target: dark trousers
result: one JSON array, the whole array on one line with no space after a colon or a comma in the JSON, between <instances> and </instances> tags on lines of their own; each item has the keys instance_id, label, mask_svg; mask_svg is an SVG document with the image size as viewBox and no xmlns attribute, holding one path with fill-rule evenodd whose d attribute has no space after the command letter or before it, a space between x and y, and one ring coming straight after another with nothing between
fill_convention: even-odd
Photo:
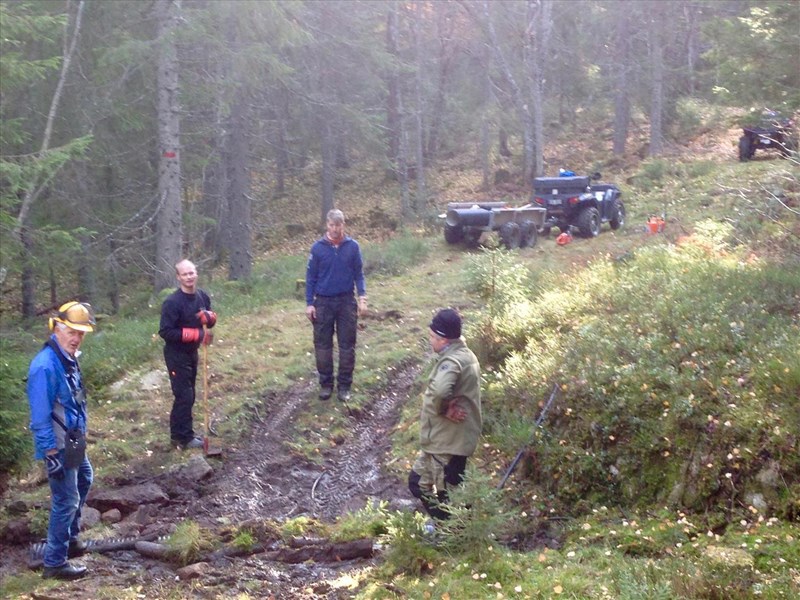
<instances>
[{"instance_id":1,"label":"dark trousers","mask_svg":"<svg viewBox=\"0 0 800 600\"><path fill-rule=\"evenodd\" d=\"M192 421L192 410L195 399L195 385L198 367L198 354L196 350L189 353L174 349L167 344L164 348L164 356L170 379L174 399L170 417L170 432L172 440L184 444L192 440L194 436Z\"/></svg>"},{"instance_id":2,"label":"dark trousers","mask_svg":"<svg viewBox=\"0 0 800 600\"><path fill-rule=\"evenodd\" d=\"M443 506L447 504L449 498L446 490L438 490L435 497L420 488L420 483L421 475L413 470L409 473L408 484L409 489L412 495L420 500L427 513L435 519L444 520L450 516ZM444 467L444 477L446 485L454 487L459 485L463 480L465 470L467 461L467 456L462 456L454 455Z\"/></svg>"},{"instance_id":3,"label":"dark trousers","mask_svg":"<svg viewBox=\"0 0 800 600\"><path fill-rule=\"evenodd\" d=\"M314 302L316 317L314 324L314 345L317 370L321 387L332 387L334 382L333 335L336 334L338 346L339 360L337 380L339 388L350 388L352 381L355 364L355 349L357 333L357 304L354 296L350 294L336 297L317 297Z\"/></svg>"}]
</instances>

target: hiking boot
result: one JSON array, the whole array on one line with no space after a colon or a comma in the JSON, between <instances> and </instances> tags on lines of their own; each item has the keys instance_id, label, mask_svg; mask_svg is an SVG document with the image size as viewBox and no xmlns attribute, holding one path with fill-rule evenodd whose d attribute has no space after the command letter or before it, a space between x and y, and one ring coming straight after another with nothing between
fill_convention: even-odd
<instances>
[{"instance_id":1,"label":"hiking boot","mask_svg":"<svg viewBox=\"0 0 800 600\"><path fill-rule=\"evenodd\" d=\"M74 539L70 539L68 549L68 558L75 558L81 556L87 552L88 546L85 542L75 538Z\"/></svg>"},{"instance_id":2,"label":"hiking boot","mask_svg":"<svg viewBox=\"0 0 800 600\"><path fill-rule=\"evenodd\" d=\"M191 449L196 448L204 448L203 440L197 437L194 437L189 441L185 443L174 439L170 440L173 447L179 450Z\"/></svg>"},{"instance_id":3,"label":"hiking boot","mask_svg":"<svg viewBox=\"0 0 800 600\"><path fill-rule=\"evenodd\" d=\"M319 399L322 400L329 400L332 395L333 391L332 387L326 386L322 386L319 392Z\"/></svg>"},{"instance_id":4,"label":"hiking boot","mask_svg":"<svg viewBox=\"0 0 800 600\"><path fill-rule=\"evenodd\" d=\"M68 562L63 563L65 564L55 567L44 567L42 575L43 578L49 578L65 580L73 580L81 578L87 574L87 568L82 565L72 565Z\"/></svg>"},{"instance_id":5,"label":"hiking boot","mask_svg":"<svg viewBox=\"0 0 800 600\"><path fill-rule=\"evenodd\" d=\"M349 401L351 397L350 389L346 387L339 387L337 391L337 400L344 402Z\"/></svg>"}]
</instances>

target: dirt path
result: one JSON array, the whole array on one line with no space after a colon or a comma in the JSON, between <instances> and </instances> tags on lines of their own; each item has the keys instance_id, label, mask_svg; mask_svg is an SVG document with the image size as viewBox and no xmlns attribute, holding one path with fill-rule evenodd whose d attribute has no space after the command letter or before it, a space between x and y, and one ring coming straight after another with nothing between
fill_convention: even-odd
<instances>
[{"instance_id":1,"label":"dirt path","mask_svg":"<svg viewBox=\"0 0 800 600\"><path fill-rule=\"evenodd\" d=\"M307 383L282 393L266 393L249 432L232 444L228 439L222 460L209 459L215 472L199 486L183 488L167 474L154 477L143 473L128 483L152 480L169 490L170 503L160 509L151 530L188 519L210 528L254 519L282 521L305 514L328 522L345 513L363 508L370 498L391 500L391 507L409 509L415 505L403 481L385 473L382 467L390 448L389 433L398 420L402 405L407 401L419 367L412 366L400 371L392 380L391 390L378 393L364 408L352 411L343 403L328 400L328 410L345 410L351 425L351 435L325 454L322 466L298 457L287 448L294 422L317 401L314 387ZM349 598L353 579L347 575L372 566L373 560L291 564L271 562L262 554L214 560L197 580L177 582L173 568L162 562L144 558L132 550L104 554L90 553L79 559L91 569L91 575L79 582L62 583L47 592L47 598L78 598L129 597L125 595L109 595L109 590L123 590L141 598L233 598L246 593L248 598ZM12 573L24 568L28 553L22 546L3 550L0 573Z\"/></svg>"}]
</instances>

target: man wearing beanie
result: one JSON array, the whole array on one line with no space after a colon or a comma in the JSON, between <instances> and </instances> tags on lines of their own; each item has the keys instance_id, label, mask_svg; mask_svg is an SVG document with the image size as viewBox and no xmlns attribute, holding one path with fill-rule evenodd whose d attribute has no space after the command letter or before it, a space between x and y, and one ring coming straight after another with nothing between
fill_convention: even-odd
<instances>
[{"instance_id":1,"label":"man wearing beanie","mask_svg":"<svg viewBox=\"0 0 800 600\"><path fill-rule=\"evenodd\" d=\"M461 483L468 459L476 449L482 426L480 379L480 365L475 355L467 346L461 335L462 319L456 311L448 308L438 311L430 324L429 338L431 346L437 357L423 395L420 419L420 450L409 476L408 485L412 494L420 499L427 513L435 519L447 519L449 514L444 506L448 500L447 490Z\"/></svg>"}]
</instances>

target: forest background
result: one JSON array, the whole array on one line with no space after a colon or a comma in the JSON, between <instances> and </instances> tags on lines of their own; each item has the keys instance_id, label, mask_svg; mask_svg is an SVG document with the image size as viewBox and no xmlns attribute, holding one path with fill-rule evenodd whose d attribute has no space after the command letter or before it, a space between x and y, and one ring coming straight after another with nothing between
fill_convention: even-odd
<instances>
[{"instance_id":1,"label":"forest background","mask_svg":"<svg viewBox=\"0 0 800 600\"><path fill-rule=\"evenodd\" d=\"M669 169L689 141L717 126L737 126L766 107L792 115L800 108L800 3L741 0L445 2L46 1L1 1L0 6L0 325L3 335L0 369L0 425L6 438L0 452L0 467L6 475L26 467L31 453L21 373L37 343L44 316L72 297L93 303L109 332L159 305L163 291L174 286L173 264L182 256L192 256L209 284L226 282L245 293L264 277L262 262L288 253L303 256L329 208L344 207L360 240L376 243L439 230L438 215L464 172L478 172L475 194L528 201L531 176L555 173L562 166L585 172L596 170L641 191L667 174L686 179L686 171ZM797 207L790 200L797 191L797 158L770 180L768 216L736 221L736 240L751 236L776 269L738 284L772 289L772 299L752 298L751 304L777 320L761 325L768 366L762 378L732 377L743 390L780 405L766 422L744 421L753 431L781 462L785 487L771 505L784 520L798 519L796 442L786 437L798 388L796 350L789 332L797 332ZM535 326L556 328L565 313L524 314L512 284L505 299L477 287L472 292L490 311L483 357L527 393L539 397L554 373L521 358ZM673 317L698 312L690 329L706 344L704 318L738 313L727 295L742 289L720 285L718 295L665 309ZM588 391L595 376L631 386L652 385L651 379L612 375L579 363L558 365L555 371L575 367L576 398L591 404L607 392ZM116 346L113 360L92 365L95 385L110 385L153 348ZM698 419L692 376L644 362L665 389L686 385L691 397L681 399L684 419ZM714 488L712 474L702 481L694 509L712 511L732 506L741 493ZM731 317L731 330L717 358L730 360L743 349L741 322ZM689 193L681 187L681 195L662 190L651 210L672 212ZM578 484L557 490L565 504L604 492ZM574 322L586 351L613 337ZM764 473L764 456L737 471L743 482ZM720 251L719 231L706 224L702 247ZM589 462L573 466L581 482L599 476ZM542 473L556 473L565 455L553 451ZM507 439L503 456L531 433L523 428ZM645 484L624 491L629 501L645 488L647 500L659 495ZM678 451L655 444L637 458ZM734 368L726 365L717 384L726 390ZM749 199L753 191L743 185L727 192ZM682 370L697 357L671 357ZM519 283L520 274L504 262L509 281ZM640 433L642 422L614 424ZM521 329L508 323L521 315L527 319ZM676 266L651 257L653 268ZM634 473L641 463L633 460L624 467ZM619 353L609 340L605 352Z\"/></svg>"}]
</instances>

